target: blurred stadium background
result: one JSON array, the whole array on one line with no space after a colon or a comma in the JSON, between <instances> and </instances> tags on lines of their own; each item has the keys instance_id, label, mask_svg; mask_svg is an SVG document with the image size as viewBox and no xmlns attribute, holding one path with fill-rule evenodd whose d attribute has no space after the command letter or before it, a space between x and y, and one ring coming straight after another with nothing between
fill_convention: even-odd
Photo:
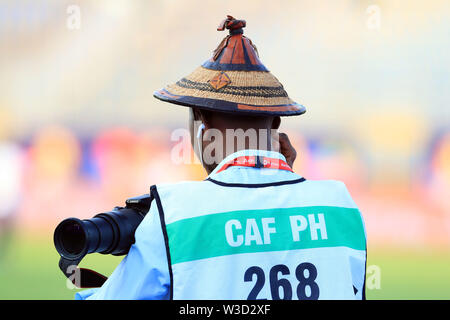
<instances>
[{"instance_id":1,"label":"blurred stadium background","mask_svg":"<svg viewBox=\"0 0 450 320\"><path fill-rule=\"evenodd\" d=\"M0 10L0 299L72 299L76 291L67 289L64 277L57 267L58 257L52 242L53 230L59 221L70 216L87 218L122 204L127 197L146 193L151 184L206 177L198 165L177 165L171 162L171 149L177 142L171 140L171 131L187 126L187 109L162 103L152 97L153 91L181 78L207 59L225 34L214 30L227 13L247 20L246 34L256 45L263 63L279 78L292 98L306 106L308 112L301 117L283 120L281 128L291 136L300 156L294 170L308 179L337 179L345 182L365 217L368 237L368 265L378 266L381 273L380 287L366 290L370 299L450 299L450 4L449 0L231 1L160 1L97 0L87 1L1 0ZM109 274L122 258L95 254L87 257L83 264ZM76 5L81 14L79 28L69 27L74 12L69 5Z\"/></svg>"}]
</instances>

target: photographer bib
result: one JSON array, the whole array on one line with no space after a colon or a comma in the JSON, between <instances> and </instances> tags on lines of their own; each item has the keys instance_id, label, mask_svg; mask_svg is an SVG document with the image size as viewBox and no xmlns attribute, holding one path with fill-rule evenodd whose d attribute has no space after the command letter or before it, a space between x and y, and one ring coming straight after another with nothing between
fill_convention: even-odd
<instances>
[{"instance_id":1,"label":"photographer bib","mask_svg":"<svg viewBox=\"0 0 450 320\"><path fill-rule=\"evenodd\" d=\"M169 264L171 299L297 299L304 300L327 299L362 299L364 291L366 252L366 236L361 216L344 185L336 181L307 181L299 179L287 182L262 185L242 185L221 183L214 181L190 182L157 186L152 188L160 216Z\"/></svg>"}]
</instances>

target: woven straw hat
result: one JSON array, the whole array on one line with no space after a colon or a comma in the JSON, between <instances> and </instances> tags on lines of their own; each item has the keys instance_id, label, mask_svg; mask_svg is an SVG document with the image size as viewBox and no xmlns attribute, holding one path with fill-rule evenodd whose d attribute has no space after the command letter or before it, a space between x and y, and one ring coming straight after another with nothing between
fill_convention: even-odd
<instances>
[{"instance_id":1,"label":"woven straw hat","mask_svg":"<svg viewBox=\"0 0 450 320\"><path fill-rule=\"evenodd\" d=\"M237 20L229 16L217 27L217 31L229 30L229 35L224 38L214 52L212 57L195 70L189 75L159 91L154 92L155 97L164 101L180 105L216 111L246 114L277 116L288 116L304 114L305 107L291 100L281 84L268 70L259 59L257 51L251 40L244 36L242 28L247 24L244 20Z\"/></svg>"}]
</instances>

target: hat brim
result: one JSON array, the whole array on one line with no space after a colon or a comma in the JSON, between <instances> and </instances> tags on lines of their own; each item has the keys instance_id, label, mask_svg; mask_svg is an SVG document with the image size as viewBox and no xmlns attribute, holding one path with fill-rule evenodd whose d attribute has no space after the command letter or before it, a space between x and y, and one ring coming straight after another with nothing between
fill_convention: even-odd
<instances>
[{"instance_id":1,"label":"hat brim","mask_svg":"<svg viewBox=\"0 0 450 320\"><path fill-rule=\"evenodd\" d=\"M162 89L154 92L154 97L160 100L178 105L220 112L224 112L238 114L254 115L273 116L291 116L300 115L306 112L306 108L304 106L297 103L277 105L249 105L216 99L195 97L190 96L176 95L171 93L165 89Z\"/></svg>"}]
</instances>

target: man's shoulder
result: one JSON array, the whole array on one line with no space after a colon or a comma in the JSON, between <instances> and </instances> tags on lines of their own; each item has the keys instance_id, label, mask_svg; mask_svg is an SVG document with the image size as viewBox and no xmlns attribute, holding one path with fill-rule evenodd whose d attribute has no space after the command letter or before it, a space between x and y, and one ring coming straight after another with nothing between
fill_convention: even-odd
<instances>
[{"instance_id":1,"label":"man's shoulder","mask_svg":"<svg viewBox=\"0 0 450 320\"><path fill-rule=\"evenodd\" d=\"M307 179L295 184L286 184L285 186L289 188L297 188L311 192L334 194L344 197L350 197L349 192L344 182L336 180L309 180ZM204 192L211 188L220 188L220 184L218 185L207 180L201 181L183 181L172 183L167 183L157 184L156 187L159 193L163 194L168 193L179 192L192 194L198 192Z\"/></svg>"},{"instance_id":2,"label":"man's shoulder","mask_svg":"<svg viewBox=\"0 0 450 320\"><path fill-rule=\"evenodd\" d=\"M341 181L337 180L306 180L302 187L305 193L311 195L315 195L319 198L326 199L331 202L341 203L343 206L352 207L357 207L351 196L349 191L345 183Z\"/></svg>"},{"instance_id":3,"label":"man's shoulder","mask_svg":"<svg viewBox=\"0 0 450 320\"><path fill-rule=\"evenodd\" d=\"M155 185L158 190L175 189L183 188L196 187L205 185L205 184L209 182L207 180L197 181L184 180L184 181L175 182L169 183L163 183L157 184Z\"/></svg>"},{"instance_id":4,"label":"man's shoulder","mask_svg":"<svg viewBox=\"0 0 450 320\"><path fill-rule=\"evenodd\" d=\"M304 179L297 185L307 188L314 188L324 189L345 192L349 192L344 182L337 180L312 180ZM158 191L176 190L183 189L187 190L191 190L191 188L199 188L210 187L214 185L208 180L204 180L200 181L183 181L171 183L165 183L157 184L156 187Z\"/></svg>"},{"instance_id":5,"label":"man's shoulder","mask_svg":"<svg viewBox=\"0 0 450 320\"><path fill-rule=\"evenodd\" d=\"M204 192L206 186L209 182L205 180L203 181L184 181L169 183L165 183L157 184L153 187L155 187L159 195L176 194L194 194L200 192Z\"/></svg>"},{"instance_id":6,"label":"man's shoulder","mask_svg":"<svg viewBox=\"0 0 450 320\"><path fill-rule=\"evenodd\" d=\"M345 191L349 192L344 182L337 180L305 180L305 182L304 186L308 188L317 188L333 190L338 191Z\"/></svg>"}]
</instances>

